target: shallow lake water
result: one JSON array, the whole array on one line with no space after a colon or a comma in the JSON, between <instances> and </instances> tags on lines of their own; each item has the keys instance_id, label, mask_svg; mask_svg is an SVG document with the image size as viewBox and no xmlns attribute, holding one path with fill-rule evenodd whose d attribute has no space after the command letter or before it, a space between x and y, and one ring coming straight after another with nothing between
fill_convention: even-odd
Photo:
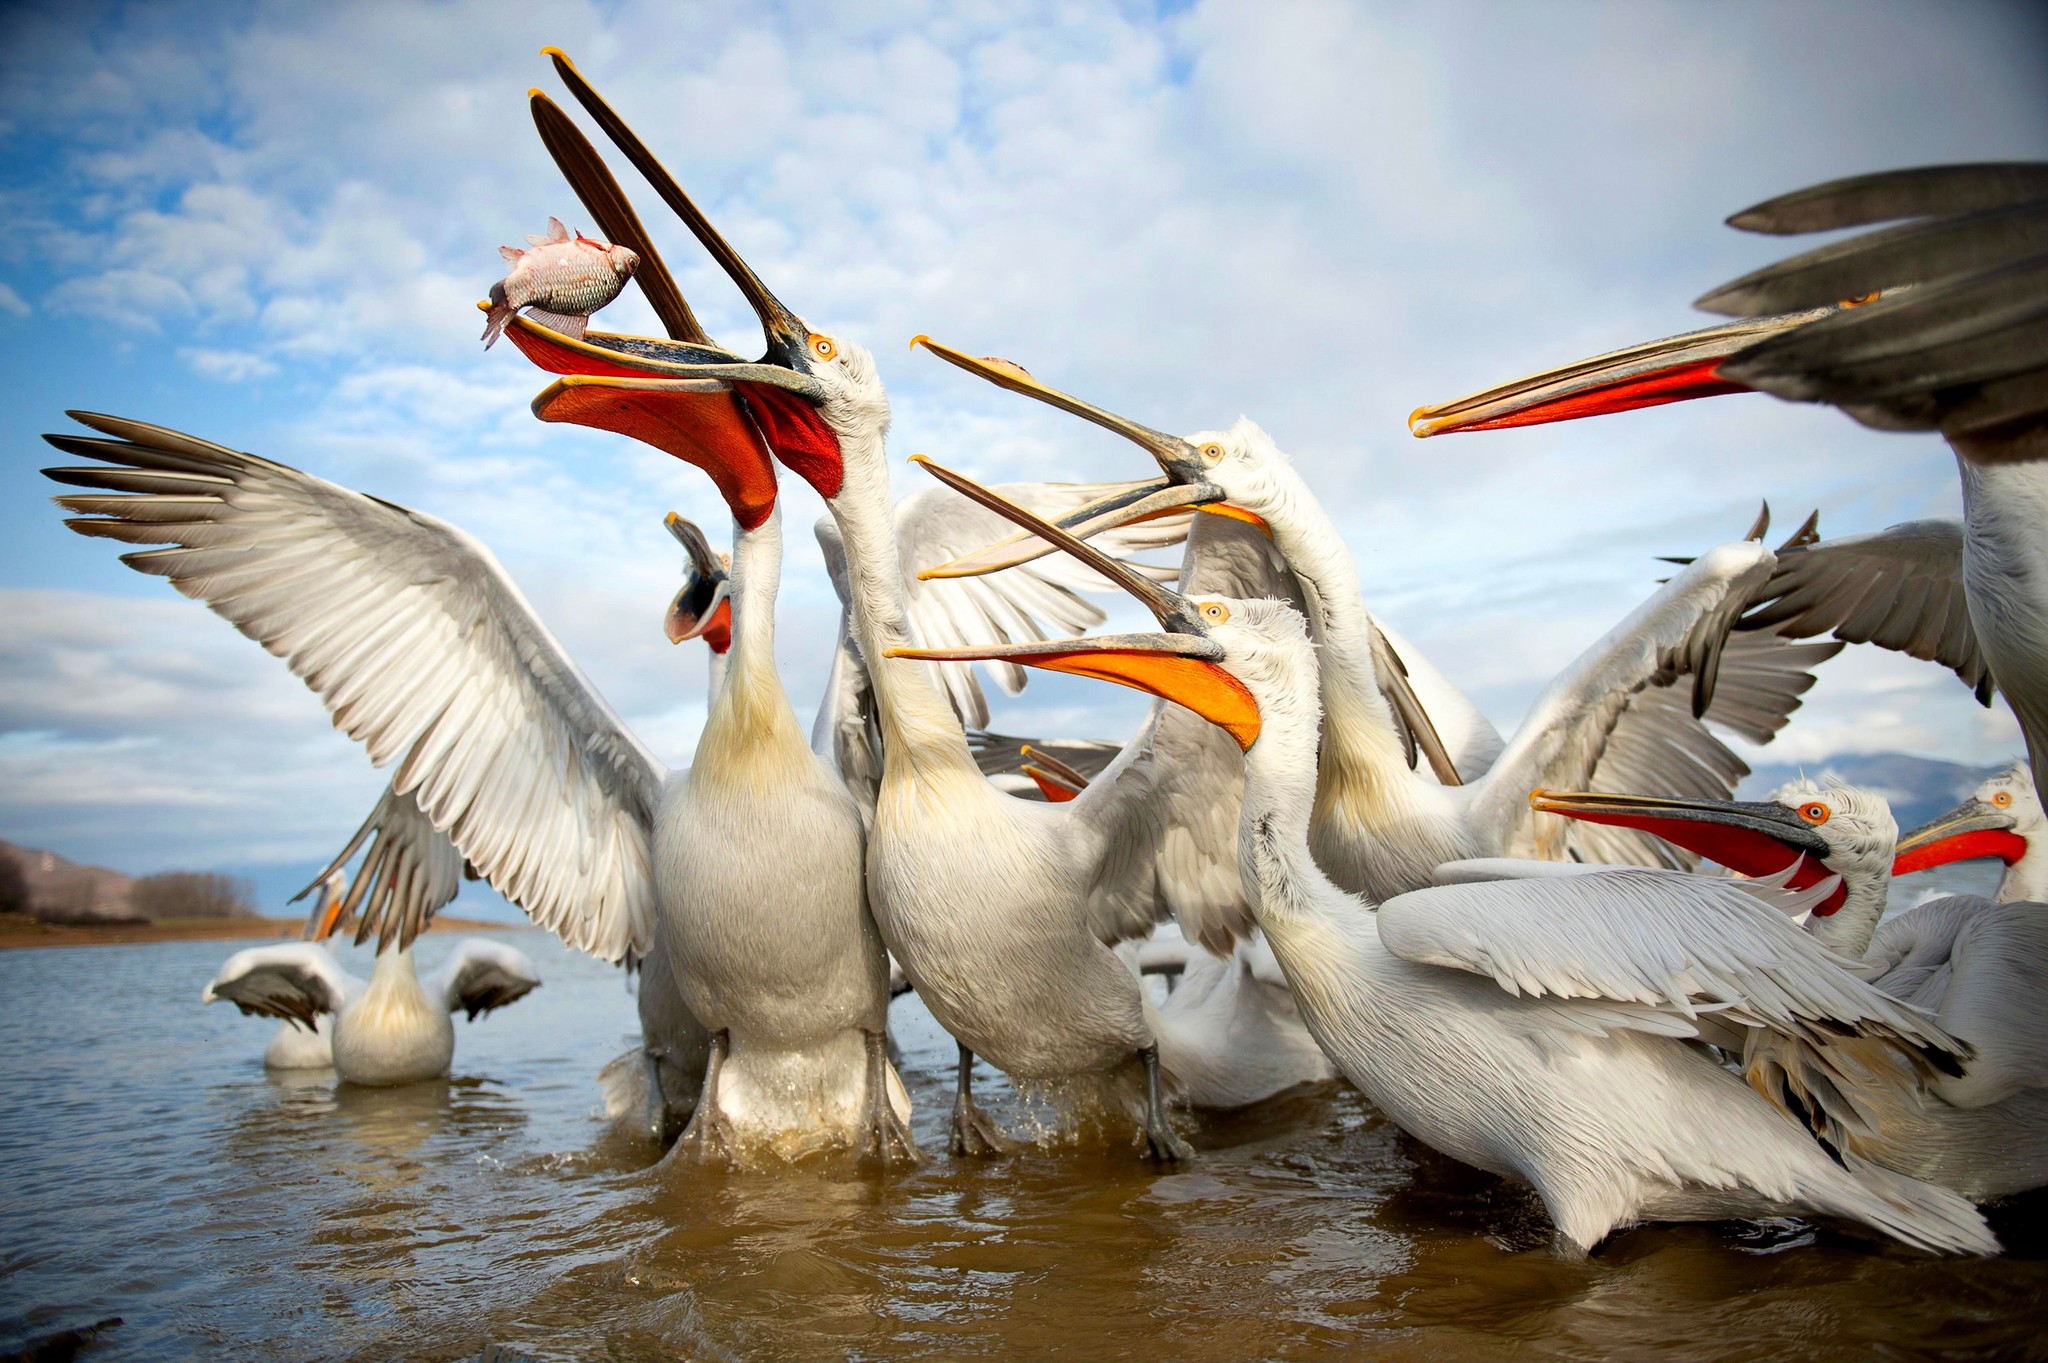
<instances>
[{"instance_id":1,"label":"shallow lake water","mask_svg":"<svg viewBox=\"0 0 2048 1363\"><path fill-rule=\"evenodd\" d=\"M1299 1093L1230 1118L1181 1118L1199 1157L1175 1173L1146 1166L1122 1143L1050 1140L1010 1160L965 1163L944 1153L953 1046L911 996L892 1012L925 1165L884 1178L831 1162L769 1173L653 1168L654 1151L607 1131L595 1073L631 1041L636 1015L619 973L528 931L505 934L538 960L546 986L517 1005L459 1030L452 1080L395 1091L338 1088L329 1072L267 1077L260 1061L272 1024L197 1003L200 988L235 942L0 952L0 1353L34 1334L118 1314L125 1322L83 1358L462 1359L495 1342L544 1360L1042 1357L1222 1360L1269 1358L1867 1359L2048 1357L2048 1201L2036 1196L1993 1210L2010 1255L1991 1261L1936 1260L1834 1226L1642 1227L1614 1237L1585 1263L1554 1256L1542 1210L1528 1192L1443 1159L1405 1137L1341 1084ZM1013 1132L1031 1115L986 1071L980 1091ZM436 934L418 947L422 968L432 968L458 939Z\"/></svg>"}]
</instances>

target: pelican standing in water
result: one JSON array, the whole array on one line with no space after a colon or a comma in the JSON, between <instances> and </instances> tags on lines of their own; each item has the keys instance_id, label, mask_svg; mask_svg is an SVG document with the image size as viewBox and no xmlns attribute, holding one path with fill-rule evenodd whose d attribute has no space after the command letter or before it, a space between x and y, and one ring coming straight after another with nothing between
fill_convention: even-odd
<instances>
[{"instance_id":1,"label":"pelican standing in water","mask_svg":"<svg viewBox=\"0 0 2048 1363\"><path fill-rule=\"evenodd\" d=\"M1404 1130L1449 1155L1535 1187L1569 1251L1584 1254L1615 1229L1648 1220L1691 1220L1817 1212L1855 1220L1925 1249L1993 1254L1998 1244L1973 1207L1951 1192L1882 1170L1848 1173L1799 1127L1701 1049L1685 1044L1704 1010L1725 1024L1783 1034L1824 1070L1844 1047L1882 1049L1903 1086L1937 1065L1957 1066L1959 1047L1926 1018L1855 979L1779 910L1774 889L1645 868L1429 889L1374 905L1335 887L1308 852L1319 717L1315 656L1300 616L1279 602L1184 598L1129 575L1119 579L1151 608L1166 632L951 652L1090 674L1179 699L1229 731L1246 752L1246 780L1237 852L1258 920L1316 1038L1340 1069ZM1103 571L1115 571L1083 542L1018 512L1018 522Z\"/></svg>"},{"instance_id":2,"label":"pelican standing in water","mask_svg":"<svg viewBox=\"0 0 2048 1363\"><path fill-rule=\"evenodd\" d=\"M1125 1072L1144 1079L1142 1142L1154 1157L1174 1160L1188 1151L1166 1117L1158 1016L1110 944L1149 932L1163 902L1195 902L1214 885L1234 905L1242 900L1236 878L1213 874L1208 859L1227 861L1227 848L1175 846L1153 794L1169 761L1154 752L1162 728L1156 717L1083 794L1059 806L1015 799L991 785L978 768L959 721L924 666L890 657L914 638L888 486L884 442L890 408L871 355L855 343L816 331L774 297L640 142L559 54L552 54L571 90L739 286L762 321L769 347L762 361L670 365L659 376L621 373L617 358L560 346L543 363L570 375L537 404L545 417L565 395L581 394L598 417L635 407L649 433L716 420L719 404L742 399L773 454L823 496L843 539L854 639L868 667L884 757L867 847L867 890L875 921L920 997L961 1046L952 1143L963 1152L999 1149L1003 1140L971 1100L970 1073L976 1051L1019 1078L1055 1080Z\"/></svg>"},{"instance_id":3,"label":"pelican standing in water","mask_svg":"<svg viewBox=\"0 0 2048 1363\"><path fill-rule=\"evenodd\" d=\"M1533 821L1524 796L1538 784L1626 786L1647 776L1691 793L1727 795L1748 768L1701 724L1702 716L1728 725L1754 742L1768 742L1812 683L1811 668L1840 650L1840 643L1790 644L1768 632L1729 637L1729 626L1769 578L1775 559L1755 527L1752 539L1719 547L1681 567L1667 584L1557 678L1482 773L1458 766L1441 780L1449 750L1433 739L1435 712L1408 688L1401 658L1366 608L1352 559L1336 526L1271 437L1250 421L1184 438L1164 434L1048 387L1007 362L981 360L921 337L931 351L962 369L1117 432L1151 453L1169 477L1151 497L1084 510L1070 529L1083 537L1170 505L1228 505L1265 526L1301 589L1315 642L1325 719L1311 842L1319 863L1340 886L1376 899L1424 887L1439 863L1475 858L1539 855L1684 866L1654 839L1587 838L1574 848ZM1051 547L1040 543L991 549L938 571L954 573L1029 559ZM1412 731L1438 754L1436 781L1414 770L1401 738Z\"/></svg>"},{"instance_id":4,"label":"pelican standing in water","mask_svg":"<svg viewBox=\"0 0 2048 1363\"><path fill-rule=\"evenodd\" d=\"M230 1001L245 1014L279 1018L307 1039L305 1045L284 1045L284 1036L274 1038L265 1056L266 1067L315 1068L331 1064L343 1082L384 1088L444 1077L448 1073L454 1046L453 1012L464 1011L470 1020L519 999L542 983L532 961L515 947L478 938L461 940L444 967L422 982L415 969L411 946L380 951L368 983L343 970L324 946L307 941L244 949L230 957L202 993L202 1002Z\"/></svg>"},{"instance_id":5,"label":"pelican standing in water","mask_svg":"<svg viewBox=\"0 0 2048 1363\"><path fill-rule=\"evenodd\" d=\"M1924 1099L1916 1101L1869 1067L1837 1066L1818 1074L1805 1053L1764 1032L1750 1035L1743 1059L1753 1087L1812 1128L1830 1152L1940 1184L1978 1200L2048 1185L2048 1051L2040 1021L2048 1012L2048 904L1954 896L1923 903L1881 924L1895 861L1896 825L1883 798L1852 786L1800 781L1757 803L1538 792L1536 807L1571 817L1634 825L1682 843L1746 875L1789 875L1790 884L1840 882L1811 909L1810 930L1825 946L1860 963L1877 988L1923 1009L1975 1053L1963 1073L1934 1075ZM1984 824L1983 812L1965 816L1979 827L1953 830L1952 837L1974 837ZM1994 782L1990 810L2009 788Z\"/></svg>"},{"instance_id":6,"label":"pelican standing in water","mask_svg":"<svg viewBox=\"0 0 2048 1363\"><path fill-rule=\"evenodd\" d=\"M1744 320L1595 357L1414 412L1410 427L1417 436L1535 424L1727 393L1754 391L1838 406L1858 421L1885 430L1941 430L1956 455L1964 497L1959 570L1976 649L1956 634L1945 593L1921 589L1873 595L1868 573L1836 572L1833 583L1866 606L1843 637L1864 637L1950 662L1972 680L1967 661L1975 649L2026 736L2036 789L2048 780L2048 355L2042 318L2048 303L2048 163L1931 166L1855 177L1797 191L1738 213L1728 223L1743 230L1792 234L1899 221L1899 225L1821 247L1712 290L1696 306ZM1926 574L1927 536L1909 525L1863 545L1864 561L1890 557L1892 582ZM1807 613L1816 631L1845 622L1847 610L1822 605Z\"/></svg>"}]
</instances>

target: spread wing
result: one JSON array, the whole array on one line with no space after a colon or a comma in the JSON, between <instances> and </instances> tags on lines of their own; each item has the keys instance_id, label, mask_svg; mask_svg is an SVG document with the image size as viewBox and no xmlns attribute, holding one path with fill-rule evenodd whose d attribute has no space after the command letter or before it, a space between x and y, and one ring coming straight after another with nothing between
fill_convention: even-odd
<instances>
[{"instance_id":1,"label":"spread wing","mask_svg":"<svg viewBox=\"0 0 2048 1363\"><path fill-rule=\"evenodd\" d=\"M913 631L921 644L934 648L1076 636L1102 622L1105 613L1081 594L1117 590L1096 573L1065 555L1051 555L986 576L919 580L915 574L976 550L1008 534L1012 523L944 487L930 485L897 503L894 520L905 574L906 604ZM1113 490L1107 485L1059 484L1006 484L993 490L1045 519L1056 520ZM1187 537L1193 512L1184 512L1108 531L1093 542L1114 558L1177 545ZM989 721L987 703L970 663L930 663L955 711L969 728L985 728ZM1017 694L1025 686L1025 670L1013 663L980 663L1007 694ZM1133 564L1166 581L1175 570Z\"/></svg>"},{"instance_id":2,"label":"spread wing","mask_svg":"<svg viewBox=\"0 0 2048 1363\"><path fill-rule=\"evenodd\" d=\"M1867 984L1793 922L1790 915L1831 892L1833 881L1792 896L1763 881L1739 881L1640 868L1625 868L1595 874L1438 886L1395 897L1379 911L1379 935L1387 947L1410 961L1488 975L1511 995L1643 1005L1692 1022L1703 1016L1792 1038L1820 1054L1846 1036L1887 1043L1914 1070L1957 1069L1970 1050L1926 1015Z\"/></svg>"},{"instance_id":3,"label":"spread wing","mask_svg":"<svg viewBox=\"0 0 2048 1363\"><path fill-rule=\"evenodd\" d=\"M1484 817L1517 829L1510 854L1691 868L1693 857L1645 834L1536 816L1525 801L1533 788L1590 789L1624 793L1644 790L1726 798L1749 768L1701 722L1716 720L1755 742L1769 741L1812 683L1811 669L1841 647L1832 643L1793 643L1770 631L1730 634L1733 622L1770 575L1774 555L1761 544L1747 540L1718 547L1683 567L1648 600L1551 682L1491 769L1475 784L1472 798L1485 804Z\"/></svg>"},{"instance_id":4,"label":"spread wing","mask_svg":"<svg viewBox=\"0 0 2048 1363\"><path fill-rule=\"evenodd\" d=\"M381 950L395 938L401 946L411 943L433 915L458 895L464 870L464 858L445 833L436 828L420 808L413 793L403 793L388 785L374 808L346 846L293 901L327 881L368 844L364 860L334 914L334 923L357 922L355 941L359 946L375 932Z\"/></svg>"},{"instance_id":5,"label":"spread wing","mask_svg":"<svg viewBox=\"0 0 2048 1363\"><path fill-rule=\"evenodd\" d=\"M571 945L611 960L649 945L654 914L649 833L662 770L576 669L486 548L454 526L276 463L156 426L104 416L73 414L109 439L50 435L52 445L102 465L48 471L58 481L100 491L58 497L80 534L163 547L125 554L122 561L207 604L286 663L323 699L339 728L364 744L377 766L399 759L391 789L409 797L490 884Z\"/></svg>"},{"instance_id":6,"label":"spread wing","mask_svg":"<svg viewBox=\"0 0 2048 1363\"><path fill-rule=\"evenodd\" d=\"M242 1013L290 1020L311 1031L319 1014L340 1012L352 996L363 988L361 982L348 975L325 948L310 942L269 945L242 950L232 955L202 992L203 1004L225 999L235 1004Z\"/></svg>"},{"instance_id":7,"label":"spread wing","mask_svg":"<svg viewBox=\"0 0 2048 1363\"><path fill-rule=\"evenodd\" d=\"M1967 610L1962 574L1963 527L1955 520L1932 519L1903 523L1884 530L1781 551L1775 572L1737 628L1744 630L1772 629L1791 639L1828 633L1849 643L1869 643L1951 667L1984 704L1990 701L1993 686Z\"/></svg>"},{"instance_id":8,"label":"spread wing","mask_svg":"<svg viewBox=\"0 0 2048 1363\"><path fill-rule=\"evenodd\" d=\"M534 964L526 954L508 945L480 938L465 938L444 966L423 982L429 996L443 1000L450 1013L461 1009L469 1020L517 1000L542 984Z\"/></svg>"}]
</instances>

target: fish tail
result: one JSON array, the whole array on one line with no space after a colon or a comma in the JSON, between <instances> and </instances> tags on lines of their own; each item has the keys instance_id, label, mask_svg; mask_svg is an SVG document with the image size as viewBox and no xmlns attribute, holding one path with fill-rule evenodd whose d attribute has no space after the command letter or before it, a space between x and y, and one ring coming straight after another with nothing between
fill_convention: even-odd
<instances>
[{"instance_id":1,"label":"fish tail","mask_svg":"<svg viewBox=\"0 0 2048 1363\"><path fill-rule=\"evenodd\" d=\"M516 309L508 302L503 282L492 285L490 293L491 306L487 314L486 324L482 336L487 350L500 338Z\"/></svg>"}]
</instances>

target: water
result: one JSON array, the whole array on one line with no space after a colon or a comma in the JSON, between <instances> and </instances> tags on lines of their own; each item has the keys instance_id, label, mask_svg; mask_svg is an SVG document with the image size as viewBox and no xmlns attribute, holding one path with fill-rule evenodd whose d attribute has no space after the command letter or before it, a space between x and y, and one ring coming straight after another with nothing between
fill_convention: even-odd
<instances>
[{"instance_id":1,"label":"water","mask_svg":"<svg viewBox=\"0 0 2048 1363\"><path fill-rule=\"evenodd\" d=\"M493 1341L551 1360L1043 1357L1226 1360L1261 1358L1515 1359L2048 1357L2048 1199L2021 1199L1993 1215L2013 1254L1985 1263L1935 1260L1841 1230L1794 1225L1650 1227L1619 1235L1583 1264L1555 1258L1541 1209L1526 1192L1431 1154L1338 1084L1231 1118L1183 1122L1200 1155L1186 1171L1161 1174L1118 1145L1064 1143L984 1165L944 1155L953 1047L911 997L893 1010L926 1166L884 1179L829 1165L768 1174L652 1169L650 1152L606 1131L593 1076L631 1037L636 1017L617 973L530 931L506 934L539 962L546 987L506 1011L459 1030L452 1081L392 1091L337 1089L330 1076L267 1078L259 1060L271 1025L196 1000L232 942L0 952L0 1351L37 1332L122 1315L91 1362L193 1356L293 1359L464 1359ZM1014 1096L984 1076L987 1102L1013 1131L1026 1119ZM454 938L423 941L422 966L435 966Z\"/></svg>"}]
</instances>

